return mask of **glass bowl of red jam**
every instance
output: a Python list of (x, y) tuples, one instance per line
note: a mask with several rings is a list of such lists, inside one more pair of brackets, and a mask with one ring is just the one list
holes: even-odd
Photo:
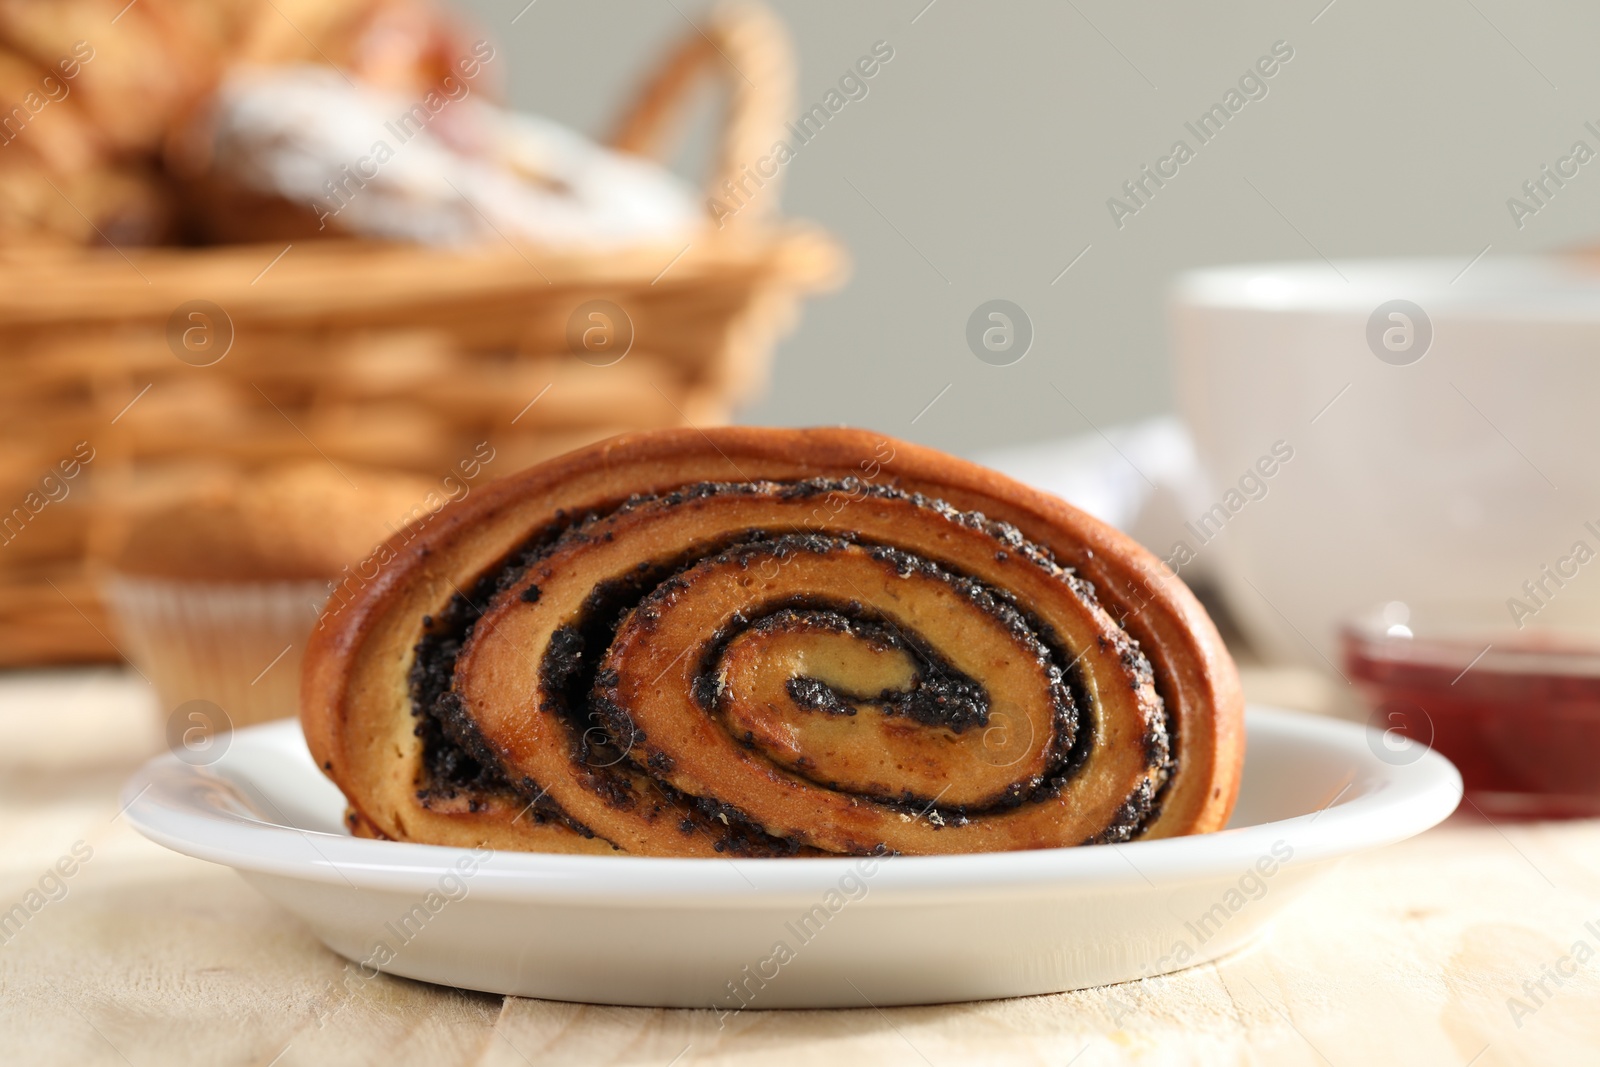
[(1345, 671), (1372, 710), (1371, 724), (1385, 733), (1374, 747), (1382, 759), (1405, 760), (1420, 741), (1443, 754), (1460, 769), (1468, 799), (1486, 814), (1529, 818), (1600, 817), (1600, 618), (1509, 618), (1504, 608), (1411, 605), (1395, 601), (1346, 622), (1341, 634)]

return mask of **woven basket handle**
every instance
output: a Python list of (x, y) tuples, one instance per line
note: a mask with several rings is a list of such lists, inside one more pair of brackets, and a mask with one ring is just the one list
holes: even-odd
[(620, 123), (611, 145), (620, 150), (662, 160), (691, 92), (705, 76), (714, 75), (726, 84), (727, 96), (720, 139), (708, 185), (708, 212), (719, 225), (746, 224), (774, 212), (781, 172), (770, 151), (794, 102), (794, 65), (791, 44), (785, 27), (768, 9), (755, 3), (741, 2), (718, 7), (706, 25), (687, 35), (648, 78)]

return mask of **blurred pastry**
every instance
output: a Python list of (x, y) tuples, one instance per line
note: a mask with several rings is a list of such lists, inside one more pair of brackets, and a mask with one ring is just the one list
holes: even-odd
[(470, 50), (455, 22), (423, 0), (139, 0), (6, 0), (0, 4), (0, 205), (0, 244), (153, 244), (176, 240), (171, 207), (182, 176), (168, 173), (172, 140), (230, 70), (238, 66), (320, 63), (350, 79), (419, 98), (438, 87)]
[(298, 668), (306, 637), (333, 583), (395, 531), (432, 513), (448, 495), (440, 486), (418, 476), (315, 462), (275, 468), (222, 487), (214, 485), (149, 508), (130, 518), (101, 583), (125, 651), (154, 685), (167, 712), (190, 700), (205, 699), (221, 707), (225, 722), (240, 725), (295, 714)]
[(239, 69), (229, 77), (183, 141), (206, 168), (196, 178), (207, 240), (262, 238), (260, 205), (279, 228), (272, 236), (285, 239), (344, 234), (450, 246), (509, 238), (549, 246), (600, 246), (669, 238), (703, 223), (703, 213), (689, 187), (651, 161), (609, 150), (552, 121), (502, 110), (474, 95), (480, 54), (446, 79), (444, 90), (414, 98), (351, 81), (325, 66)]

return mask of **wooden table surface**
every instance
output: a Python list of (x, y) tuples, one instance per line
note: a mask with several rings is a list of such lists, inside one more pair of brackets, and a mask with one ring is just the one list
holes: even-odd
[[(386, 976), (370, 983), (328, 1025), (318, 1028), (314, 1008), (343, 965), (300, 924), (227, 870), (169, 852), (140, 838), (119, 815), (116, 791), (139, 761), (162, 745), (155, 709), (141, 682), (119, 671), (101, 669), (0, 675), (0, 911), (44, 888), (43, 904), (20, 929), (0, 930), (0, 1064), (250, 1064), (519, 1065), (894, 1064), (1031, 1064), (1086, 1067), (1109, 1063), (1471, 1064), (1600, 1063), (1600, 822), (1496, 823), (1460, 816), (1416, 840), (1349, 860), (1283, 916), (1268, 942), (1243, 956), (1163, 978), (1070, 994), (922, 1008), (743, 1012), (721, 1029), (711, 1011), (606, 1008), (469, 993)], [(1326, 698), (1315, 679), (1257, 674), (1246, 681), (1254, 696), (1307, 705)], [(44, 878), (65, 857), (69, 878)]]

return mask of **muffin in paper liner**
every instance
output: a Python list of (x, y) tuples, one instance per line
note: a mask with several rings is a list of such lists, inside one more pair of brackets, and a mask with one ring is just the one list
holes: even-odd
[(208, 701), (221, 711), (220, 721), (208, 724), (212, 728), (236, 727), (297, 715), (300, 665), (307, 639), (330, 589), (328, 581), (288, 580), (253, 582), (194, 581), (113, 573), (107, 576), (102, 587), (114, 617), (124, 652), (153, 685), (163, 708), (170, 712), (193, 700)]
[(297, 715), (300, 665), (308, 638), (333, 587), (359, 572), (378, 544), (402, 529), (423, 529), (449, 500), (465, 497), (495, 453), (483, 445), (438, 482), (405, 472), (323, 464), (293, 464), (244, 475), (229, 485), (194, 488), (134, 514), (100, 571), (100, 582), (123, 652), (154, 686), (165, 715), (172, 716), (191, 700), (208, 702), (200, 711), (207, 731)]

